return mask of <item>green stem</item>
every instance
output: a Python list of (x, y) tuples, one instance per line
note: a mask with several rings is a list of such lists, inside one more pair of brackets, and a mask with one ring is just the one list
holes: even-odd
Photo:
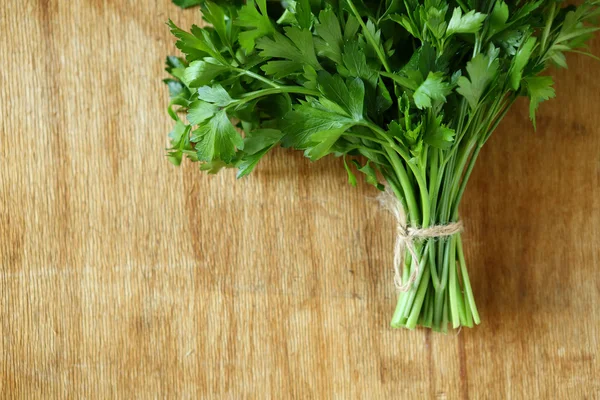
[(419, 212), (413, 190), (406, 172), (398, 155), (386, 145), (385, 148), (393, 168), (398, 178), (404, 193), (404, 197), (407, 203), (410, 222), (414, 223), (418, 222), (420, 213)]
[(463, 250), (462, 241), (460, 235), (458, 235), (457, 242), (457, 249), (458, 257), (461, 269), (461, 275), (463, 283), (463, 290), (467, 299), (470, 310), (475, 324), (480, 324), (480, 319), (476, 305), (474, 300), (474, 296), (472, 290), (469, 277), (466, 268), (466, 264)]
[(455, 221), (458, 217), (458, 213), (460, 202), (464, 193), (467, 184), (472, 172), (477, 159), (482, 147), (478, 145), (473, 152), (466, 170), (464, 174), (458, 191), (455, 198), (453, 208), (452, 217)]
[[(430, 162), (429, 185), (429, 199), (431, 206), (431, 215), (435, 217), (436, 213), (437, 199), (438, 182), (439, 162), (438, 164), (439, 157), (439, 153), (437, 149), (432, 149), (432, 154)], [(439, 277), (437, 273), (437, 268), (435, 260), (435, 251), (434, 246), (429, 246), (429, 264), (431, 271), (432, 284), (436, 291), (438, 290), (440, 283)]]
[(302, 94), (312, 96), (318, 96), (321, 94), (317, 91), (313, 90), (307, 88), (295, 86), (281, 86), (277, 87), (268, 89), (264, 89), (253, 92), (248, 93), (244, 95), (239, 99), (224, 107), (225, 111), (230, 108), (239, 106), (262, 97), (277, 94)]
[[(351, 136), (355, 138), (368, 140), (379, 144), (383, 146), (387, 146), (388, 144), (386, 141), (382, 140), (372, 137), (370, 137), (366, 135), (359, 134), (349, 131), (347, 131), (342, 135), (347, 136)], [(370, 151), (374, 151), (374, 149), (369, 149)], [(378, 151), (382, 153), (384, 152), (380, 151)]]
[[(410, 329), (414, 329), (416, 326), (418, 318), (419, 317), (429, 282), (429, 277), (430, 272), (429, 268), (423, 268), (426, 266), (421, 265), (420, 275), (416, 281), (420, 283), (412, 306), (410, 314), (406, 323), (406, 328)], [(427, 260), (427, 252), (425, 252), (423, 258), (421, 262), (426, 264)]]
[(270, 80), (262, 76), (250, 71), (244, 69), (233, 67), (232, 68), (233, 70), (240, 73), (253, 78), (269, 85), (275, 88), (281, 88), (281, 86)]
[(453, 328), (458, 328), (460, 325), (460, 320), (458, 308), (457, 293), (458, 288), (457, 287), (458, 283), (456, 265), (456, 258), (455, 251), (456, 247), (455, 242), (455, 236), (449, 239), (450, 245), (450, 255), (448, 260), (449, 274), (449, 287), (448, 287), (450, 303), (451, 316)]
[[(399, 308), (399, 313), (401, 318), (408, 318), (413, 311), (418, 288), (420, 286), (423, 275), (426, 268), (428, 260), (428, 253), (429, 255), (428, 247), (431, 246), (431, 242), (427, 242), (425, 245), (425, 251), (421, 253), (422, 249), (422, 244), (418, 243), (415, 247), (417, 255), (418, 254), (423, 254), (422, 258), (419, 261), (420, 272), (416, 280), (419, 284), (417, 285), (413, 285), (408, 292), (403, 293), (401, 304), (403, 304)], [(412, 263), (410, 263), (409, 266), (412, 273)], [(429, 275), (427, 275), (427, 279), (429, 280)], [(407, 259), (410, 257), (407, 255)]]
[[(395, 150), (404, 160), (414, 175), (419, 187), (422, 204), (422, 209), (423, 217), (421, 222), (421, 226), (427, 228), (430, 223), (430, 214), (431, 210), (427, 186), (422, 172), (415, 163), (410, 162), (410, 157), (406, 151), (395, 144), (383, 130), (378, 126), (368, 121), (366, 121), (360, 124), (367, 127), (380, 136), (384, 138), (387, 138), (391, 148)], [(411, 218), (411, 222), (419, 221), (420, 218)], [(417, 211), (416, 206), (414, 211)], [(405, 172), (404, 168), (401, 169)]]
[(452, 186), (453, 190), (450, 194), (450, 208), (453, 204), (453, 201), (456, 197), (457, 193), (459, 190), (459, 184), (460, 180), (464, 173), (465, 167), (474, 148), (477, 142), (476, 138), (470, 140), (461, 150), (458, 155), (457, 165), (452, 178)]

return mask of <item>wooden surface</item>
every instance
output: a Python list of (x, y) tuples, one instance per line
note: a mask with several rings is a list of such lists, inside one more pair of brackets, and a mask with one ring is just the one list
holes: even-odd
[[(2, 398), (374, 398), (514, 398), (533, 399), (600, 398), (600, 80), (596, 61), (570, 56), (570, 70), (557, 75), (558, 100), (543, 105), (534, 134), (523, 101), (510, 113), (481, 156), (461, 210), (466, 224), (465, 240), (471, 280), (484, 324), (448, 337), (426, 331), (391, 330), (388, 326), (395, 304), (391, 269), (394, 223), (374, 202), (375, 190), (367, 186), (349, 187), (340, 160), (329, 159), (313, 164), (291, 151), (277, 150), (247, 179), (236, 182), (233, 171), (209, 178), (190, 164), (178, 169), (168, 164), (163, 151), (170, 122), (165, 110), (167, 94), (162, 84), (164, 56), (176, 50), (163, 22), (170, 17), (186, 27), (199, 18), (196, 11), (181, 12), (166, 0), (135, 1), (107, 0), (5, 0), (0, 3), (0, 108), (2, 112), (0, 146), (0, 393)], [(592, 45), (600, 55), (600, 40)]]

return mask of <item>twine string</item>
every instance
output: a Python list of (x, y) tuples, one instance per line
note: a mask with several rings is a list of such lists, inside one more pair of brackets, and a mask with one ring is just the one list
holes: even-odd
[[(394, 283), (398, 291), (403, 292), (407, 292), (415, 282), (420, 272), (420, 267), (415, 242), (428, 239), (449, 237), (462, 231), (464, 226), (461, 221), (453, 222), (446, 225), (436, 225), (425, 228), (410, 226), (407, 219), (407, 214), (401, 202), (388, 187), (385, 191), (380, 194), (378, 198), (381, 206), (389, 211), (394, 215), (397, 225), (397, 232), (394, 250)], [(403, 283), (402, 278), (406, 252), (410, 253), (412, 260), (412, 271), (407, 281)]]

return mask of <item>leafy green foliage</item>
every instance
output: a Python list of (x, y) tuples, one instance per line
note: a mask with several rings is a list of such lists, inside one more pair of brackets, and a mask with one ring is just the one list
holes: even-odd
[(495, 0), (469, 8), (471, 3), (443, 0), (369, 1), (363, 0), (281, 1), (253, 0), (243, 1), (173, 0), (180, 7), (200, 6), (207, 27), (193, 26), (189, 33), (169, 21), (169, 26), (185, 58), (168, 57), (166, 70), (172, 77), (165, 80), (170, 94), (169, 113), (177, 123), (170, 137), (169, 159), (177, 164), (184, 156), (207, 165), (204, 169), (214, 172), (223, 167), (238, 167), (240, 176), (246, 176), (268, 151), (279, 144), (303, 150), (312, 161), (330, 154), (347, 158), (366, 157), (371, 161), (362, 167), (386, 175), (395, 175), (402, 166), (410, 175), (430, 173), (414, 171), (414, 163), (425, 169), (432, 152), (439, 152), (440, 161), (451, 158), (472, 141), (484, 142), (491, 132), (486, 130), (521, 94), (530, 98), (533, 125), (539, 103), (554, 97), (551, 78), (538, 76), (550, 65), (566, 66), (565, 52), (582, 48), (597, 27), (589, 24), (600, 14), (595, 0), (589, 1), (578, 7), (561, 8), (559, 3), (549, 0), (519, 3)]
[[(175, 125), (169, 135), (168, 160), (178, 166), (184, 157), (199, 164), (202, 171), (215, 174), (224, 168), (236, 168), (239, 179), (250, 174), (268, 152), (279, 145), (300, 150), (313, 161), (331, 155), (342, 158), (350, 184), (357, 185), (357, 172), (378, 189), (384, 191), (384, 181), (405, 208), (412, 225), (426, 227), (458, 220), (458, 206), (481, 147), (519, 96), (529, 97), (531, 119), (535, 128), (535, 114), (541, 102), (554, 98), (553, 79), (545, 73), (550, 66), (567, 67), (565, 52), (586, 52), (585, 43), (597, 29), (599, 0), (589, 0), (576, 7), (553, 0), (516, 1), (484, 0), (173, 0), (183, 8), (199, 4), (205, 24), (184, 31), (169, 20), (168, 24), (184, 57), (167, 57), (168, 112)], [(454, 328), (480, 323), (465, 267), (462, 245), (455, 239), (418, 242), (415, 262), (425, 270), (402, 298), (391, 326), (413, 328), (418, 324), (444, 331), (449, 321)]]

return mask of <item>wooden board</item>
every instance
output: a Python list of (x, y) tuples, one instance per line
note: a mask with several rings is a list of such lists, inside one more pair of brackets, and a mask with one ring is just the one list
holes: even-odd
[[(236, 182), (233, 171), (209, 177), (188, 164), (178, 169), (167, 163), (163, 153), (170, 122), (165, 112), (163, 58), (176, 50), (163, 22), (169, 18), (186, 27), (198, 19), (197, 11), (180, 11), (168, 1), (6, 0), (0, 3), (0, 107), (2, 112), (0, 146), (0, 393), (2, 398), (380, 398), (600, 398), (600, 112), (600, 81), (595, 60), (570, 56), (570, 70), (557, 73), (558, 99), (542, 106), (536, 133), (528, 120), (527, 104), (522, 102), (510, 113), (481, 156), (462, 207), (470, 275), (484, 324), (447, 337), (424, 330), (391, 330), (388, 326), (395, 304), (391, 269), (394, 223), (374, 202), (375, 190), (365, 185), (350, 188), (339, 160), (329, 159), (313, 164), (292, 151), (275, 150), (250, 178)], [(600, 40), (592, 48), (600, 55)]]

